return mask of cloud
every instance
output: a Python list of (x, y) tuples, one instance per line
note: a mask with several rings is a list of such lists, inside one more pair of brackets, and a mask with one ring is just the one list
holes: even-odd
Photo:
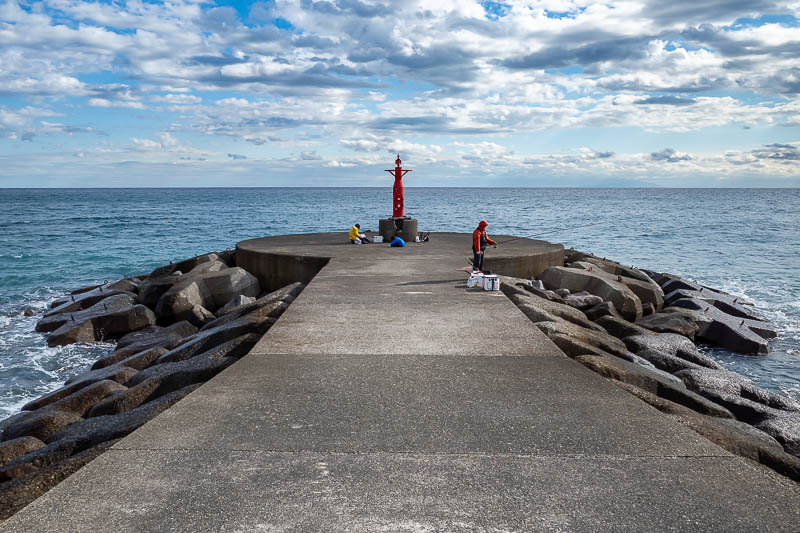
[(755, 150), (752, 151), (753, 156), (758, 159), (768, 159), (782, 161), (800, 161), (800, 147), (790, 144), (772, 143), (774, 144), (765, 145), (764, 148)]
[(227, 157), (234, 160), (243, 160), (247, 159), (247, 156), (236, 154), (229, 153), (228, 152)]
[(684, 161), (689, 161), (693, 158), (689, 155), (680, 153), (671, 148), (667, 148), (659, 152), (654, 152), (650, 154), (650, 158), (655, 161), (659, 161), (671, 163), (679, 162)]

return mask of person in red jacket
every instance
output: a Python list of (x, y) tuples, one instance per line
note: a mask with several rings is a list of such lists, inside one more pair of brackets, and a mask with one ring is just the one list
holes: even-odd
[(473, 251), (474, 255), (473, 262), (473, 271), (477, 271), (479, 272), (483, 270), (483, 263), (484, 255), (487, 244), (491, 244), (497, 247), (497, 243), (488, 237), (486, 230), (488, 224), (486, 220), (481, 220), (477, 227), (473, 233)]

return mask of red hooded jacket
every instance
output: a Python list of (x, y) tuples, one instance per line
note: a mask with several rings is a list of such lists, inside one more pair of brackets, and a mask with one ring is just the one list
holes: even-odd
[(481, 251), (485, 250), (487, 244), (495, 245), (495, 241), (491, 240), (488, 236), (485, 229), (489, 224), (484, 220), (482, 220), (474, 231), (473, 234), (473, 252)]

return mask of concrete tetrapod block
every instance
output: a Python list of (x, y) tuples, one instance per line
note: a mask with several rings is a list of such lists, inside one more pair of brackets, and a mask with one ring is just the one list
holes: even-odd
[(682, 335), (692, 340), (700, 329), (697, 323), (685, 315), (680, 313), (659, 312), (646, 316), (636, 322), (637, 325), (658, 333), (673, 333)]
[(44, 446), (44, 442), (32, 436), (24, 436), (5, 441), (0, 444), (0, 466), (3, 466), (28, 453)]
[(100, 380), (80, 389), (73, 393), (47, 406), (46, 410), (70, 412), (82, 417), (90, 409), (104, 398), (116, 391), (125, 390), (126, 387), (112, 380)]
[(109, 283), (105, 283), (82, 288), (71, 291), (69, 296), (58, 298), (51, 302), (51, 308), (58, 307), (68, 302), (78, 299), (87, 293), (96, 291), (97, 293), (104, 292), (123, 291), (133, 293), (138, 293), (138, 281), (126, 278)]
[(723, 418), (733, 418), (732, 414), (726, 409), (712, 402), (700, 395), (686, 389), (680, 381), (671, 376), (615, 358), (603, 357), (591, 355), (582, 355), (575, 359), (589, 368), (605, 377), (634, 385), (658, 396), (682, 405), (700, 413)]
[(48, 316), (39, 321), (36, 326), (36, 331), (43, 332), (52, 332), (71, 322), (79, 324), (94, 317), (111, 312), (128, 308), (135, 304), (136, 301), (135, 296), (128, 293), (123, 293), (110, 296), (100, 301), (85, 309), (71, 313), (61, 313)]
[(58, 306), (52, 308), (48, 311), (44, 313), (44, 318), (48, 318), (54, 315), (77, 312), (89, 308), (97, 303), (113, 296), (125, 295), (134, 300), (136, 299), (136, 294), (128, 291), (116, 290), (101, 290), (97, 290), (82, 294)]
[(190, 313), (195, 306), (200, 306), (213, 312), (224, 305), (234, 297), (240, 295), (255, 297), (259, 295), (261, 289), (258, 280), (242, 268), (235, 267), (222, 270), (186, 275), (162, 295), (156, 306), (156, 313), (161, 319), (174, 321), (181, 319), (184, 314)]
[[(50, 347), (61, 346), (78, 342), (89, 342), (116, 339), (130, 332), (155, 324), (156, 320), (152, 311), (143, 305), (134, 305), (111, 312), (105, 312), (94, 316), (78, 318), (63, 325), (49, 335), (47, 340)], [(100, 302), (88, 310), (89, 311), (105, 302)]]
[(722, 370), (722, 366), (711, 358), (701, 353), (691, 341), (682, 335), (670, 333), (661, 333), (652, 335), (640, 335), (625, 337), (623, 341), (630, 351), (647, 358), (642, 352), (646, 351), (660, 353), (679, 358), (699, 366), (718, 370)]
[(188, 322), (182, 321), (165, 328), (158, 326), (151, 326), (125, 336), (118, 342), (117, 347), (112, 353), (96, 361), (91, 368), (96, 369), (103, 368), (118, 363), (144, 351), (163, 346), (168, 351), (176, 346), (185, 338), (197, 333), (197, 328)]
[[(640, 300), (643, 304), (647, 303), (651, 304), (656, 311), (660, 311), (664, 305), (664, 294), (660, 286), (644, 274), (639, 272), (643, 279), (628, 277), (620, 273), (610, 273), (604, 268), (598, 269), (596, 264), (588, 262), (573, 262), (569, 267), (579, 269), (590, 270), (599, 275), (618, 282), (628, 287)], [(628, 269), (614, 268), (616, 272), (628, 271)]]
[(641, 301), (629, 287), (615, 280), (608, 278), (606, 273), (599, 273), (594, 271), (560, 267), (551, 267), (544, 271), (539, 277), (548, 289), (566, 288), (573, 292), (585, 291), (613, 302), (616, 308), (625, 319), (636, 320), (642, 317)]

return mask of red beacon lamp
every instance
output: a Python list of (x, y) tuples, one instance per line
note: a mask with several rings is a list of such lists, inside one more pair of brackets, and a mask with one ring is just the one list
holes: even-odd
[(399, 153), (395, 162), (396, 166), (393, 170), (384, 170), (394, 176), (393, 194), (392, 199), (393, 212), (392, 217), (379, 220), (379, 231), (385, 242), (391, 241), (395, 236), (399, 236), (407, 242), (412, 241), (417, 237), (417, 233), (418, 223), (417, 219), (406, 217), (404, 213), (404, 189), (402, 181), (403, 176), (413, 170), (401, 168), (401, 162)]

